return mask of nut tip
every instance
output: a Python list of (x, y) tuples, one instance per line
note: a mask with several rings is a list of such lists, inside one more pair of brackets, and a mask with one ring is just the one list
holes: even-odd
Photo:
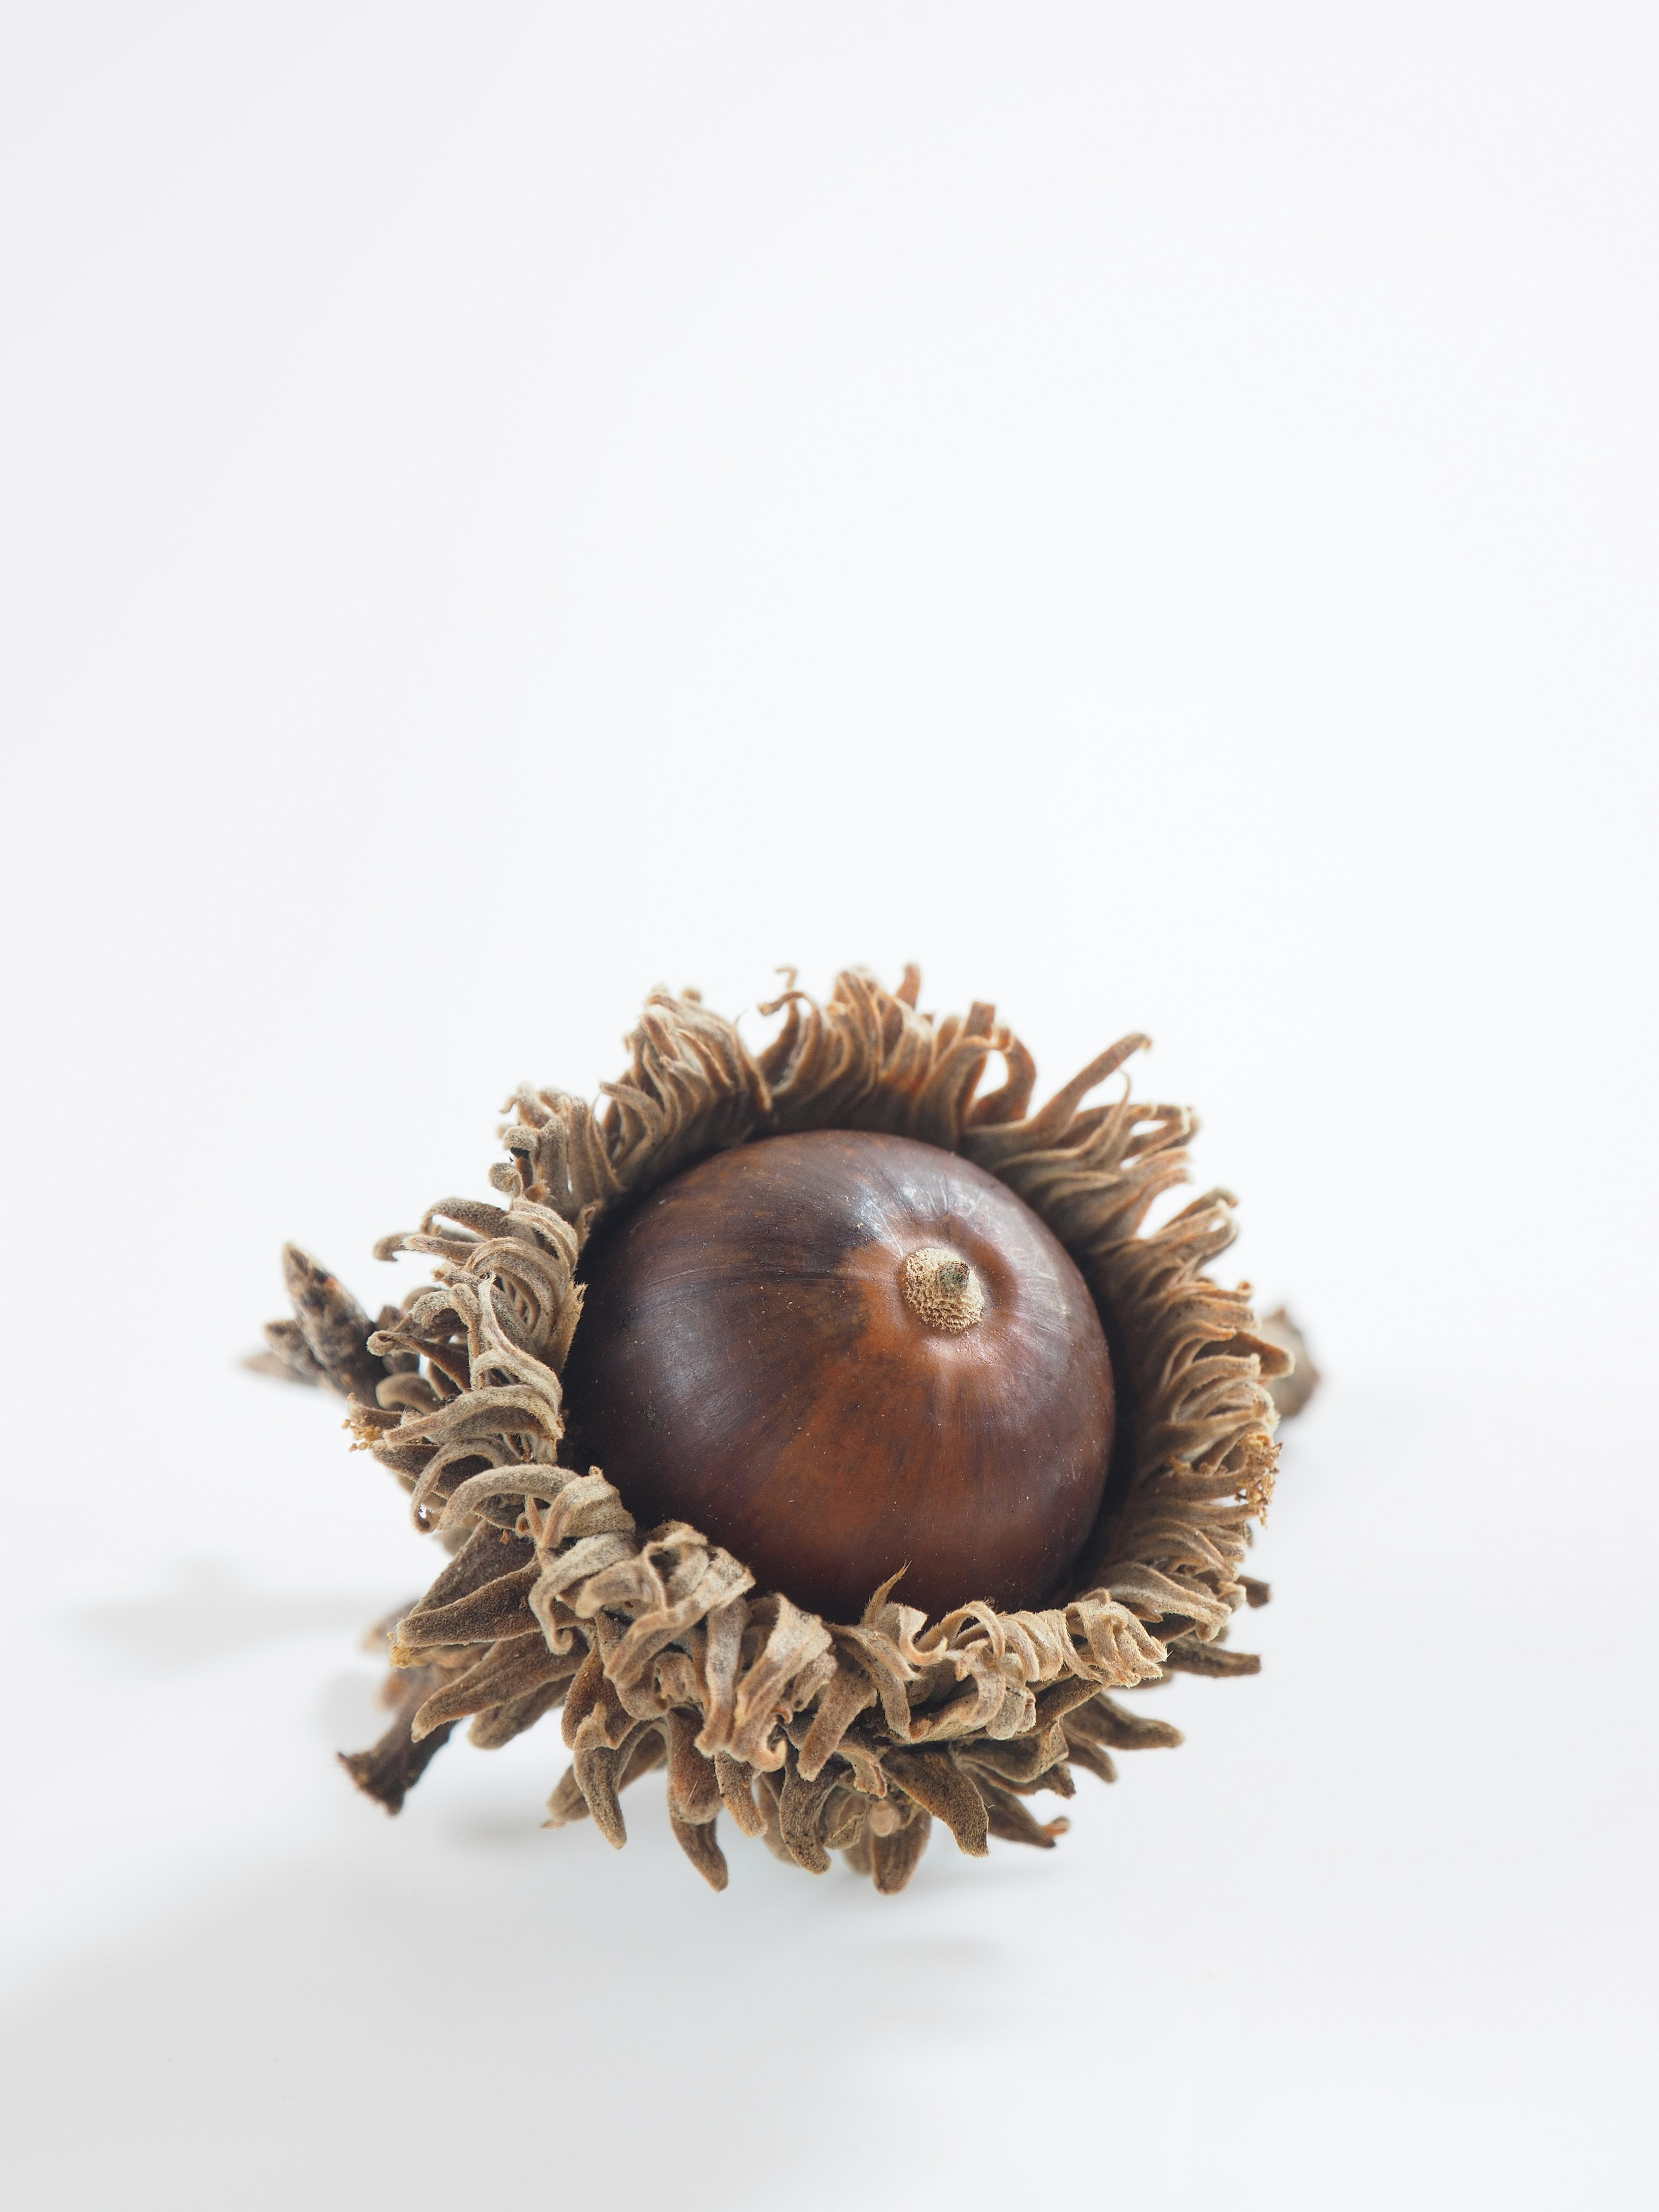
[(984, 1310), (984, 1294), (972, 1266), (959, 1255), (939, 1248), (924, 1247), (907, 1255), (901, 1272), (901, 1284), (907, 1303), (925, 1325), (947, 1334), (960, 1334), (977, 1324)]

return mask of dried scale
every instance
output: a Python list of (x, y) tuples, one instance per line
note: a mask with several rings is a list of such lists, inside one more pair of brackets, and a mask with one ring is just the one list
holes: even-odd
[[(1283, 1315), (1264, 1321), (1203, 1270), (1235, 1237), (1230, 1194), (1212, 1191), (1149, 1233), (1147, 1209), (1185, 1176), (1190, 1111), (1131, 1099), (1083, 1104), (1146, 1040), (1124, 1037), (1031, 1113), (1035, 1063), (988, 1005), (938, 1020), (917, 1011), (918, 972), (893, 993), (853, 970), (821, 1006), (793, 986), (763, 1012), (785, 1020), (758, 1055), (694, 994), (653, 993), (631, 1038), (632, 1065), (599, 1108), (559, 1091), (521, 1090), (491, 1179), (500, 1203), (447, 1198), (376, 1251), (430, 1254), (435, 1278), (372, 1322), (334, 1278), (291, 1246), (285, 1259), (296, 1318), (269, 1325), (265, 1370), (333, 1386), (351, 1401), (348, 1426), (410, 1492), (414, 1520), (451, 1554), (424, 1598), (387, 1626), (392, 1725), (348, 1771), (392, 1813), (461, 1719), (480, 1747), (501, 1746), (560, 1706), (571, 1764), (550, 1800), (550, 1826), (591, 1815), (614, 1845), (626, 1840), (620, 1792), (665, 1764), (672, 1832), (702, 1875), (725, 1887), (718, 1814), (814, 1873), (837, 1850), (889, 1894), (910, 1879), (937, 1818), (973, 1856), (994, 1836), (1050, 1849), (1066, 1821), (1039, 1822), (1024, 1801), (1041, 1790), (1071, 1796), (1073, 1766), (1113, 1780), (1112, 1751), (1178, 1743), (1176, 1729), (1117, 1705), (1111, 1694), (1187, 1671), (1222, 1677), (1257, 1668), (1224, 1641), (1235, 1610), (1268, 1594), (1240, 1571), (1272, 1487), (1278, 1413), (1297, 1409), (1315, 1379)], [(1006, 1079), (980, 1095), (992, 1059)]]

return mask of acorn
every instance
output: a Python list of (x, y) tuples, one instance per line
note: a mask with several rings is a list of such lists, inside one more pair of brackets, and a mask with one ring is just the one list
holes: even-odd
[(858, 1620), (875, 1589), (901, 1576), (904, 1601), (933, 1615), (979, 1599), (1006, 1612), (1039, 1604), (1070, 1567), (1100, 1511), (1111, 1446), (1115, 1392), (1104, 1331), (1079, 1269), (1038, 1216), (994, 1176), (939, 1147), (862, 1130), (824, 1130), (766, 1139), (717, 1154), (660, 1187), (590, 1249), (586, 1303), (564, 1380), (582, 1456), (599, 1462), (641, 1522), (687, 1518), (743, 1560), (760, 1582), (832, 1620)]
[(1226, 1676), (1257, 1666), (1225, 1643), (1234, 1610), (1267, 1595), (1241, 1567), (1273, 1480), (1275, 1398), (1293, 1370), (1293, 1324), (1257, 1330), (1248, 1298), (1204, 1273), (1235, 1234), (1229, 1194), (1214, 1191), (1148, 1231), (1152, 1200), (1184, 1179), (1188, 1111), (1130, 1098), (1083, 1103), (1146, 1040), (1126, 1037), (1032, 1113), (1033, 1060), (987, 1005), (939, 1020), (918, 1012), (915, 969), (895, 994), (852, 970), (820, 1006), (793, 985), (762, 1012), (785, 1018), (759, 1054), (693, 993), (652, 994), (624, 1076), (599, 1109), (557, 1091), (520, 1091), (492, 1182), (501, 1203), (449, 1198), (376, 1251), (428, 1254), (435, 1278), (372, 1322), (333, 1276), (290, 1247), (295, 1321), (271, 1324), (263, 1366), (341, 1390), (355, 1435), (408, 1491), (416, 1522), (452, 1555), (424, 1597), (387, 1626), (394, 1720), (380, 1744), (344, 1761), (357, 1783), (392, 1812), (459, 1722), (491, 1748), (559, 1709), (573, 1763), (550, 1798), (549, 1826), (590, 1816), (614, 1844), (626, 1840), (619, 1795), (639, 1775), (665, 1765), (671, 1827), (699, 1872), (725, 1887), (720, 1815), (811, 1872), (840, 1855), (890, 1894), (910, 1880), (936, 1818), (975, 1856), (992, 1836), (1051, 1849), (1066, 1820), (1035, 1819), (1028, 1797), (1073, 1792), (1073, 1766), (1113, 1779), (1112, 1750), (1177, 1743), (1178, 1734), (1112, 1695), (1186, 1671)]

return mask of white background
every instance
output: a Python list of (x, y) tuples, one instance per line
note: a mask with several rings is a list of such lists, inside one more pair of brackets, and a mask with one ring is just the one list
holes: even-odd
[[(1622, 6), (552, 5), (13, 5), (0, 28), (8, 1231), (0, 2184), (19, 2209), (532, 2203), (835, 2208), (859, 2199), (1302, 2208), (1635, 2203), (1651, 2169), (1654, 1437), (1652, 1349), (1657, 79), (1652, 10)], [(497, 1105), (520, 1079), (591, 1087), (653, 981), (752, 1007), (786, 960), (822, 993), (839, 964), (918, 958), (935, 1006), (996, 998), (1054, 1080), (1131, 1026), (1158, 1040), (1139, 1081), (1203, 1109), (1197, 1171), (1243, 1198), (1238, 1269), (1302, 1311), (1331, 1381), (1288, 1449), (1259, 1565), (1278, 1595), (1248, 1626), (1264, 1674), (1158, 1692), (1189, 1740), (1079, 1794), (1060, 1850), (968, 1863), (939, 1839), (904, 1899), (787, 1871), (736, 1838), (724, 1898), (678, 1860), (653, 1780), (635, 1793), (629, 1850), (537, 1826), (563, 1755), (550, 1726), (495, 1756), (451, 1747), (395, 1823), (350, 1792), (331, 1758), (376, 1729), (358, 1631), (431, 1571), (385, 1478), (343, 1449), (337, 1402), (242, 1374), (292, 1235), (379, 1302), (398, 1279), (368, 1249), (442, 1194), (484, 1191)]]

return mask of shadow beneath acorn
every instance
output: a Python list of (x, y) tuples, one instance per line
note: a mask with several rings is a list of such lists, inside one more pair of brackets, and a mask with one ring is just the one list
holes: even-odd
[(915, 2130), (945, 2117), (917, 2064), (917, 2037), (951, 2046), (952, 2070), (981, 2063), (1007, 1978), (999, 1946), (894, 1927), (890, 1911), (823, 1915), (763, 1878), (742, 1897), (699, 1897), (665, 1850), (645, 1881), (593, 1881), (584, 1850), (536, 1853), (520, 1828), (514, 1849), (477, 1853), (472, 1820), (412, 1851), (296, 1870), (149, 1946), (96, 1961), (0, 2028), (0, 2067), (17, 2117), (0, 2136), (0, 2197), (19, 2206), (121, 2204), (124, 2212), (283, 2212), (394, 2202), (404, 2212), (601, 2193), (607, 2202), (714, 2211), (778, 2202), (817, 2212), (870, 2185), (926, 2181), (930, 2157)]
[(88, 1638), (124, 1664), (170, 1671), (198, 1666), (261, 1644), (323, 1631), (345, 1631), (356, 1644), (370, 1623), (390, 1610), (385, 1592), (278, 1590), (255, 1584), (232, 1564), (198, 1559), (173, 1565), (170, 1581), (155, 1594), (78, 1607), (59, 1617), (72, 1634)]

